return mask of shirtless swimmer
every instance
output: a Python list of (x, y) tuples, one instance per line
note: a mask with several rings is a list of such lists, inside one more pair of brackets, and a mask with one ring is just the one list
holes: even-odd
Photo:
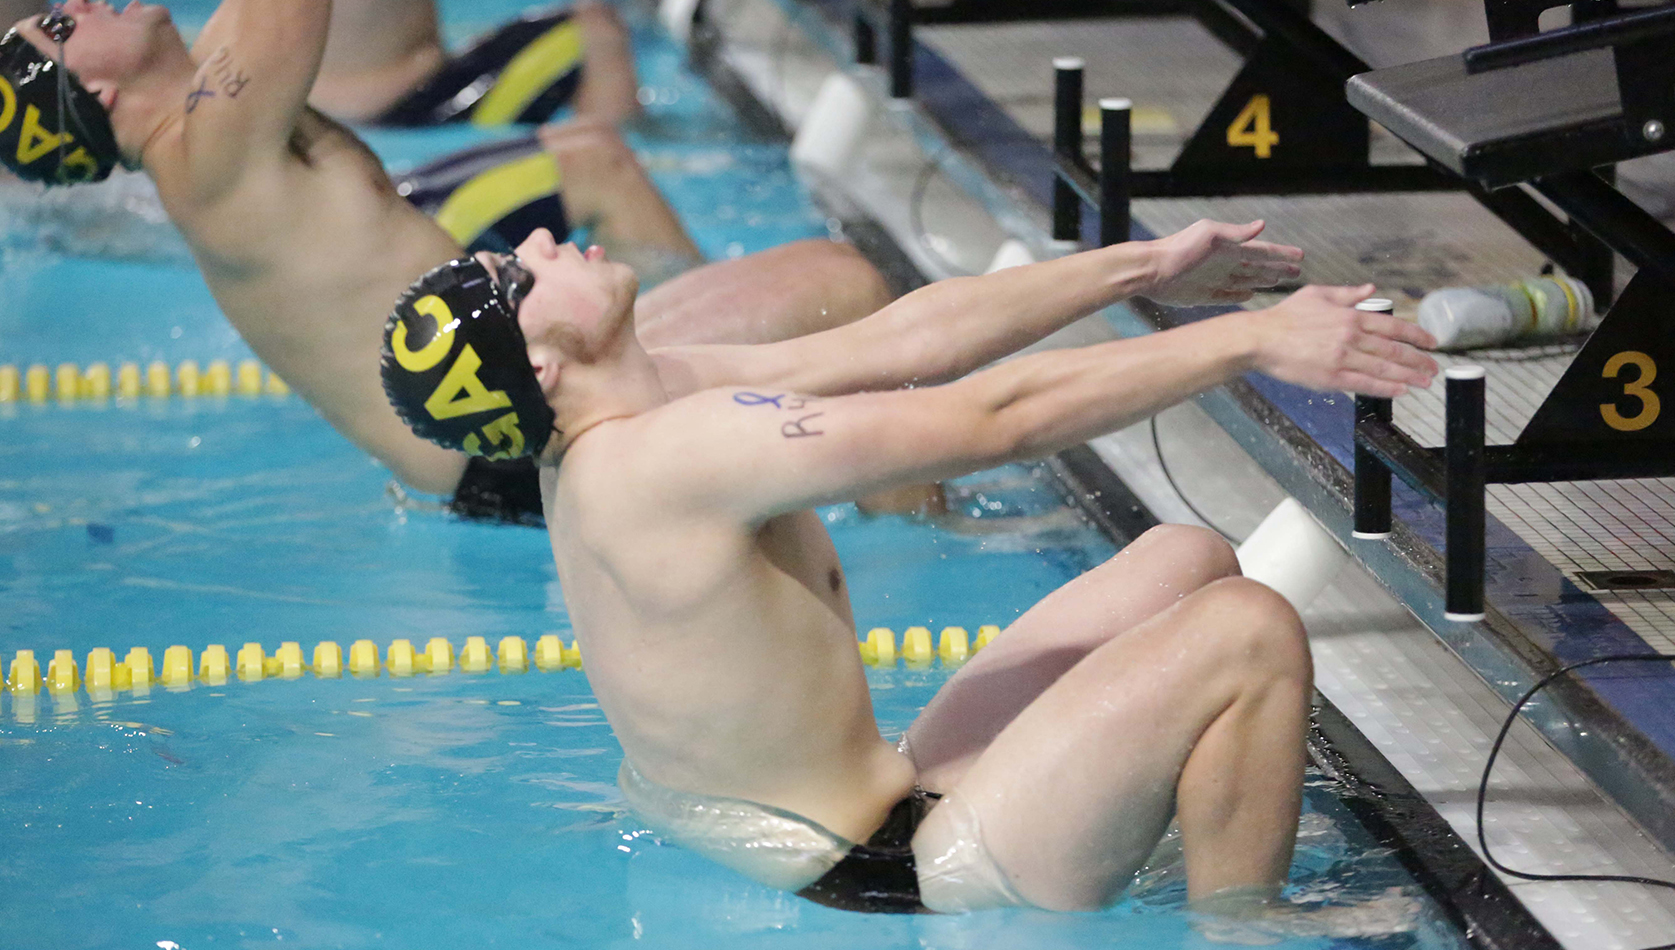
[[(349, 439), (390, 467), (401, 481), (422, 491), (454, 496), (467, 472), (467, 457), (415, 438), (391, 411), (373, 370), (388, 303), (418, 276), (463, 251), (439, 226), (399, 196), (377, 158), (351, 132), (306, 106), (333, 9), (329, 0), (225, 0), (189, 50), (164, 7), (135, 2), (118, 11), (103, 2), (69, 0), (48, 17), (20, 20), (0, 51), (0, 156), (20, 178), (59, 184), (104, 178), (118, 164), (142, 169), (154, 179), (163, 206), (184, 236), (219, 306), (258, 355)], [(826, 241), (808, 241), (701, 268), (661, 285), (641, 306), (650, 339), (661, 345), (732, 338), (773, 340), (817, 330), (867, 314), (889, 299), (880, 277), (854, 250)], [(572, 146), (585, 129), (551, 134), (554, 151)], [(734, 302), (724, 327), (715, 318), (717, 297)], [(633, 160), (608, 154), (605, 163)]]
[[(458, 448), (491, 443), (538, 456), (553, 556), (593, 689), (626, 754), (619, 781), (630, 803), (658, 833), (764, 882), (834, 906), (881, 911), (954, 911), (1015, 904), (1082, 911), (1114, 901), (1175, 816), (1181, 824), (1191, 899), (1273, 896), (1286, 877), (1298, 822), (1311, 677), (1309, 650), (1297, 614), (1271, 589), (1239, 577), (1231, 549), (1208, 531), (1175, 526), (1156, 529), (1033, 607), (947, 683), (897, 746), (877, 732), (841, 568), (814, 507), (896, 484), (945, 478), (1079, 444), (1251, 370), (1314, 388), (1397, 396), (1435, 374), (1426, 333), (1390, 317), (1352, 309), (1372, 288), (1306, 288), (1267, 310), (1232, 313), (1140, 339), (1026, 356), (942, 385), (817, 399), (783, 386), (713, 387), (676, 398), (631, 327), (636, 280), (627, 268), (538, 232), (511, 257), (453, 262), (411, 287), (389, 322), (383, 372), (393, 402), (420, 433)], [(952, 316), (995, 327), (1061, 323), (1139, 291), (1170, 299), (1164, 244), (1124, 244), (976, 278), (942, 282), (909, 294), (876, 315), (910, 324)], [(957, 377), (954, 335), (943, 346), (890, 355), (925, 383)]]

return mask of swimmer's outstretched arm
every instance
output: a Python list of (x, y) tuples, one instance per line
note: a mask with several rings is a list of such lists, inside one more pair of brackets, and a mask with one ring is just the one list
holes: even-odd
[(652, 455), (670, 454), (637, 462), (659, 473), (660, 483), (694, 510), (724, 510), (750, 524), (787, 511), (841, 501), (896, 484), (937, 480), (1057, 451), (1131, 424), (1192, 395), (1251, 370), (1319, 390), (1348, 390), (1391, 398), (1429, 383), (1437, 364), (1419, 349), (1435, 345), (1429, 334), (1404, 320), (1352, 308), (1372, 287), (1308, 287), (1268, 310), (1236, 312), (1149, 336), (1026, 356), (943, 386), (819, 399), (768, 389), (707, 391), (669, 405), (646, 440)]
[[(236, 185), (251, 158), (281, 155), (304, 108), (321, 61), (331, 15), (331, 0), (223, 0), (193, 45), (192, 57), (199, 65), (194, 88), (181, 105), (184, 127), (181, 140), (191, 186), (202, 196), (213, 197), (220, 189)], [(147, 168), (155, 175), (169, 174), (169, 168)]]
[(1023, 348), (1089, 314), (1131, 296), (1142, 295), (1170, 304), (1234, 303), (1248, 299), (1254, 291), (1298, 275), (1303, 252), (1298, 248), (1256, 240), (1264, 222), (1234, 225), (1205, 220), (1155, 241), (1129, 242), (983, 276), (945, 280), (917, 290), (854, 324), (778, 343), (752, 347), (674, 347), (653, 351), (664, 366), (678, 367), (663, 376), (686, 392), (727, 385), (765, 385), (820, 395), (885, 390), (910, 385), (932, 385), (957, 378)]

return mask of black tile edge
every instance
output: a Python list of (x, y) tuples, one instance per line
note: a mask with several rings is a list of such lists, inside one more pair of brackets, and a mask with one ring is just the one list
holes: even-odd
[(1316, 764), (1339, 784), (1341, 802), (1384, 847), (1390, 848), (1403, 866), (1444, 911), (1476, 950), (1562, 950), (1562, 944), (1554, 938), (1427, 802), (1338, 709), (1319, 696), (1308, 744)]
[[(906, 252), (884, 228), (856, 210), (848, 199), (837, 193), (822, 193), (824, 182), (810, 182), (816, 205), (835, 222), (834, 237), (841, 236), (871, 261), (880, 272), (894, 295), (900, 296), (929, 282)], [(689, 48), (689, 67), (704, 78), (716, 93), (732, 107), (750, 132), (763, 141), (788, 143), (793, 136), (778, 114), (755, 97), (749, 86), (728, 66), (720, 55), (721, 37), (715, 26), (701, 20), (694, 25)]]
[(1111, 540), (1120, 546), (1138, 537), (1147, 530), (1160, 524), (1157, 518), (1120, 478), (1104, 462), (1090, 446), (1082, 445), (1061, 452), (1048, 461), (1048, 467), (1067, 491), (1071, 501)]
[(790, 141), (790, 130), (775, 111), (755, 97), (745, 82), (720, 57), (721, 34), (712, 23), (700, 16), (693, 24), (688, 46), (688, 66), (705, 79), (716, 93), (732, 107), (742, 123), (751, 134), (764, 141)]

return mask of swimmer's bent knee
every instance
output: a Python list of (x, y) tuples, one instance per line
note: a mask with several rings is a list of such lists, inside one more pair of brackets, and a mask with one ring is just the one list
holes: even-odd
[(1220, 634), (1238, 665), (1252, 671), (1252, 664), (1261, 664), (1275, 675), (1296, 677), (1312, 681), (1312, 663), (1305, 628), (1296, 611), (1284, 597), (1262, 583), (1241, 577), (1231, 577), (1216, 581), (1202, 590), (1198, 596), (1208, 599), (1213, 608), (1223, 611), (1231, 618)]
[(1157, 545), (1167, 548), (1170, 559), (1198, 566), (1208, 578), (1232, 577), (1241, 574), (1235, 550), (1223, 537), (1211, 529), (1185, 524), (1162, 524), (1147, 530), (1130, 546), (1138, 550), (1146, 550), (1149, 557), (1154, 556), (1150, 546)]

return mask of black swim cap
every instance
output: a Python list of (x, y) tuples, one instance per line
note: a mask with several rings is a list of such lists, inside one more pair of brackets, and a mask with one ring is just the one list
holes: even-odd
[[(401, 297), (386, 324), (380, 367), (385, 391), (400, 417), (420, 436), (443, 446), (496, 460), (539, 455), (552, 433), (555, 416), (539, 386), (514, 309), (483, 263), (471, 257), (440, 264), (415, 282)], [(521, 286), (510, 289), (514, 302), (520, 299)]]
[(109, 118), (101, 102), (58, 62), (45, 55), (13, 28), (0, 39), (0, 162), (23, 179), (51, 184), (70, 184), (103, 181), (122, 159)]

